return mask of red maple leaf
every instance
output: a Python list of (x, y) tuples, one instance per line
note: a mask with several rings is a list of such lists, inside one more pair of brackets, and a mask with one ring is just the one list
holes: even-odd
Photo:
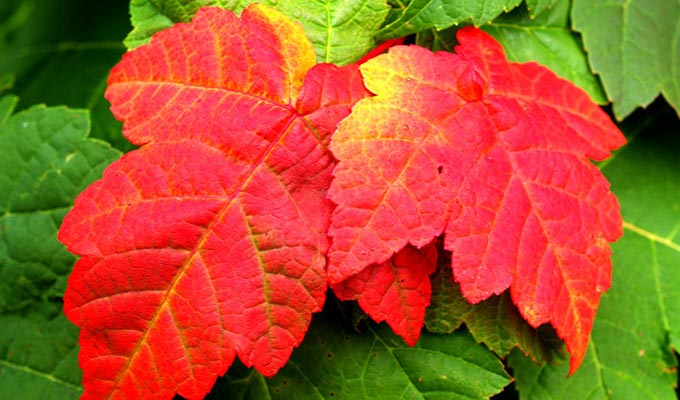
[(330, 147), (338, 162), (328, 196), (337, 204), (331, 220), (328, 276), (334, 286), (373, 265), (383, 263), (408, 244), (421, 248), (444, 232), (446, 249), (452, 252), (453, 274), (465, 297), (473, 303), (510, 289), (513, 300), (532, 327), (550, 322), (569, 347), (572, 373), (583, 359), (601, 293), (610, 287), (611, 268), (609, 243), (622, 234), (619, 206), (606, 180), (589, 159), (601, 160), (626, 141), (607, 115), (581, 90), (535, 63), (519, 64), (507, 61), (501, 46), (481, 30), (466, 28), (459, 30), (457, 53), (433, 52), (414, 46), (396, 46), (360, 67), (367, 88), (376, 95), (359, 101), (333, 136)]
[(112, 70), (106, 95), (129, 140), (142, 146), (108, 167), (102, 179), (81, 193), (60, 229), (59, 238), (73, 252), (81, 256), (69, 280), (65, 298), (64, 312), (81, 330), (79, 360), (84, 373), (84, 398), (171, 398), (176, 392), (187, 398), (200, 398), (209, 391), (217, 376), (224, 374), (236, 356), (269, 377), (283, 366), (308, 329), (312, 313), (321, 310), (326, 291), (325, 254), (328, 246), (327, 227), (332, 204), (325, 198), (334, 161), (326, 149), (328, 137), (357, 100), (366, 95), (356, 66), (315, 65), (314, 51), (302, 28), (271, 8), (253, 6), (244, 11), (240, 19), (231, 12), (215, 8), (202, 9), (190, 24), (179, 24), (154, 36), (149, 44), (131, 52)]

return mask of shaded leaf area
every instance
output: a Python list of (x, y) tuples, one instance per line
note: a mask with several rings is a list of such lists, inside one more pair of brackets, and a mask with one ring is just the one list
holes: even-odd
[(43, 399), (70, 399), (79, 397), (81, 374), (77, 364), (77, 330), (61, 313), (61, 299), (75, 258), (56, 239), (57, 229), (76, 195), (100, 175), (103, 168), (120, 155), (107, 144), (87, 138), (89, 127), (87, 112), (57, 107), (36, 106), (12, 115), (18, 99), (13, 96), (4, 96), (0, 101), (0, 325), (0, 398)]
[(431, 29), (442, 30), (463, 22), (469, 21), (476, 26), (480, 26), (491, 21), (503, 13), (511, 10), (520, 4), (523, 0), (487, 0), (465, 1), (443, 0), (409, 0), (398, 2), (396, 7), (390, 12), (386, 24), (377, 34), (377, 38), (383, 40), (401, 37)]
[(506, 292), (475, 304), (469, 303), (461, 294), (459, 285), (454, 280), (450, 270), (451, 260), (450, 252), (441, 250), (439, 255), (437, 272), (431, 276), (432, 298), (425, 317), (425, 325), (428, 331), (441, 334), (449, 334), (457, 330), (464, 324), (478, 343), (483, 343), (501, 358), (505, 358), (514, 348), (518, 348), (536, 363), (561, 363), (566, 356), (563, 344), (549, 326), (542, 326), (537, 329), (530, 326), (518, 311), (509, 294)]
[[(680, 295), (677, 289), (680, 284), (680, 196), (680, 171), (677, 167), (677, 153), (680, 149), (680, 122), (672, 110), (656, 104), (650, 116), (640, 113), (627, 120), (623, 130), (629, 133), (631, 142), (602, 167), (621, 203), (624, 220), (624, 235), (613, 247), (613, 287), (603, 296), (592, 334), (591, 343), (582, 368), (566, 380), (567, 367), (537, 366), (518, 355), (513, 355), (510, 359), (520, 393), (527, 399), (617, 398), (643, 399), (676, 399), (677, 360), (672, 350), (677, 350), (677, 340), (680, 327)], [(646, 127), (641, 133), (636, 127)]]
[(329, 252), (328, 278), (331, 284), (339, 283), (372, 264), (384, 262), (408, 244), (419, 248), (444, 233), (445, 248), (452, 252), (452, 271), (466, 299), (475, 303), (508, 289), (522, 316), (534, 327), (550, 322), (564, 340), (572, 356), (572, 369), (576, 369), (586, 350), (588, 338), (601, 293), (609, 288), (611, 269), (609, 243), (622, 235), (619, 206), (606, 180), (587, 158), (601, 160), (626, 141), (611, 120), (583, 91), (535, 63), (522, 64), (507, 62), (501, 46), (487, 34), (470, 26), (458, 31), (459, 44), (455, 54), (442, 52), (434, 53), (416, 46), (398, 46), (360, 66), (366, 87), (377, 95), (361, 100), (334, 133), (330, 148), (338, 162), (328, 196), (337, 206), (333, 212), (329, 234), (333, 239)]
[(510, 381), (499, 360), (483, 346), (476, 343), (469, 333), (463, 330), (450, 335), (423, 334), (415, 347), (408, 346), (384, 324), (377, 325), (370, 323), (362, 326), (362, 331), (358, 332), (342, 323), (333, 301), (329, 301), (324, 312), (314, 318), (309, 332), (301, 346), (295, 350), (288, 364), (273, 378), (264, 378), (256, 372), (239, 365), (232, 368), (226, 377), (219, 379), (208, 399), (260, 399), (264, 398), (283, 399), (462, 399), (485, 399), (501, 391)]
[(11, 74), (16, 78), (13, 91), (20, 96), (19, 109), (38, 103), (43, 103), (90, 109), (92, 128), (91, 136), (106, 140), (123, 151), (133, 148), (120, 134), (121, 124), (113, 118), (103, 97), (109, 69), (119, 60), (125, 49), (120, 42), (130, 27), (125, 2), (113, 2), (95, 3), (83, 0), (69, 0), (57, 2), (46, 0), (4, 1), (5, 8), (0, 10), (0, 75)]
[(170, 1), (150, 0), (132, 0), (130, 7), (134, 28), (125, 41), (126, 46), (131, 49), (148, 42), (152, 34), (169, 27), (178, 22), (188, 22), (202, 6), (217, 6), (231, 10), (238, 14), (250, 4), (261, 3), (274, 7), (292, 19), (302, 24), (315, 49), (317, 61), (345, 65), (358, 60), (375, 46), (374, 35), (381, 27), (389, 10), (384, 0), (209, 0), (174, 0)]
[(124, 135), (141, 148), (126, 154), (76, 199), (74, 209), (66, 216), (58, 238), (81, 257), (75, 265), (64, 299), (64, 313), (81, 328), (80, 361), (84, 374), (85, 399), (112, 396), (168, 398), (176, 394), (201, 398), (237, 357), (269, 377), (277, 373), (304, 337), (313, 313), (321, 310), (326, 293), (325, 254), (328, 244), (326, 232), (331, 206), (325, 195), (334, 161), (325, 148), (329, 136), (357, 100), (367, 95), (356, 66), (315, 65), (315, 53), (302, 28), (274, 8), (252, 4), (238, 18), (233, 12), (214, 7), (200, 9), (190, 24), (178, 24), (156, 35), (149, 44), (126, 54), (112, 72), (106, 94), (115, 115), (124, 122)]
[(622, 120), (638, 107), (646, 107), (661, 93), (680, 116), (680, 2), (671, 0), (618, 0), (603, 2), (594, 2), (586, 0), (574, 0), (572, 12), (573, 28), (582, 33), (585, 48), (588, 52), (593, 71), (600, 75), (608, 97), (613, 103), (613, 109), (617, 119)]

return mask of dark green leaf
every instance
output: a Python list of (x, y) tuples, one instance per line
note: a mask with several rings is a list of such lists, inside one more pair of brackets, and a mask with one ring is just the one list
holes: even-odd
[(72, 205), (75, 196), (102, 173), (103, 168), (120, 155), (107, 144), (87, 138), (89, 123), (86, 111), (54, 107), (36, 106), (10, 117), (12, 111), (17, 102), (16, 96), (4, 96), (0, 101), (0, 327), (0, 399), (74, 399), (79, 398), (81, 374), (77, 362), (77, 342), (78, 330), (63, 317), (61, 300), (68, 275), (75, 259), (56, 239), (57, 230), (63, 216)]
[(432, 295), (431, 304), (428, 308), (425, 319), (426, 328), (431, 332), (443, 334), (452, 333), (465, 323), (477, 342), (485, 344), (500, 357), (505, 357), (513, 348), (518, 348), (537, 362), (554, 362), (565, 355), (562, 342), (558, 340), (553, 331), (552, 338), (544, 336), (526, 322), (513, 303), (508, 292), (490, 298), (475, 305), (471, 304), (462, 296), (458, 284), (454, 282), (451, 270), (450, 252), (444, 252), (444, 257), (440, 256), (438, 270), (431, 278), (432, 288)]
[(0, 76), (7, 74), (17, 77), (13, 89), (21, 98), (19, 109), (35, 104), (42, 103), (90, 109), (93, 125), (92, 136), (106, 140), (125, 151), (133, 148), (120, 134), (121, 124), (113, 118), (103, 97), (110, 68), (119, 60), (125, 49), (120, 40), (129, 29), (127, 11), (124, 4), (117, 2), (107, 2), (97, 5), (84, 0), (67, 0), (56, 2), (49, 0), (27, 0), (17, 5), (0, 25)]

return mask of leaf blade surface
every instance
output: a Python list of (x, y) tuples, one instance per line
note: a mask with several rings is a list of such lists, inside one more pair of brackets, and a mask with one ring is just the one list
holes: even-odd
[[(66, 316), (82, 328), (80, 361), (84, 370), (85, 396), (122, 395), (137, 397), (170, 398), (175, 392), (190, 398), (205, 396), (218, 375), (224, 374), (236, 355), (246, 364), (271, 377), (281, 368), (306, 332), (312, 313), (321, 309), (326, 294), (325, 270), (326, 228), (330, 204), (324, 197), (333, 161), (325, 149), (326, 137), (356, 100), (365, 95), (356, 67), (340, 68), (326, 64), (314, 67), (314, 50), (300, 27), (272, 8), (253, 6), (244, 11), (240, 20), (231, 12), (215, 8), (202, 9), (189, 24), (180, 24), (155, 36), (150, 44), (129, 53), (112, 72), (107, 93), (115, 116), (124, 122), (124, 135), (142, 148), (127, 154), (105, 171), (103, 179), (90, 186), (78, 199), (60, 232), (60, 239), (75, 253), (82, 255), (73, 272), (65, 299)], [(325, 85), (334, 89), (326, 92), (304, 89)]]

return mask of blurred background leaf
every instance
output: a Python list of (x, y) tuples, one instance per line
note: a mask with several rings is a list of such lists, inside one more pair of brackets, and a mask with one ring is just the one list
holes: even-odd
[(0, 7), (0, 76), (14, 76), (14, 83), (12, 92), (20, 97), (19, 110), (34, 104), (63, 105), (90, 110), (92, 121), (92, 136), (103, 139), (122, 150), (129, 150), (133, 147), (121, 136), (121, 124), (113, 118), (109, 110), (109, 104), (103, 97), (110, 68), (118, 62), (125, 50), (122, 40), (131, 29), (128, 12), (128, 4), (124, 1), (113, 1), (97, 2), (82, 0), (2, 0)]

